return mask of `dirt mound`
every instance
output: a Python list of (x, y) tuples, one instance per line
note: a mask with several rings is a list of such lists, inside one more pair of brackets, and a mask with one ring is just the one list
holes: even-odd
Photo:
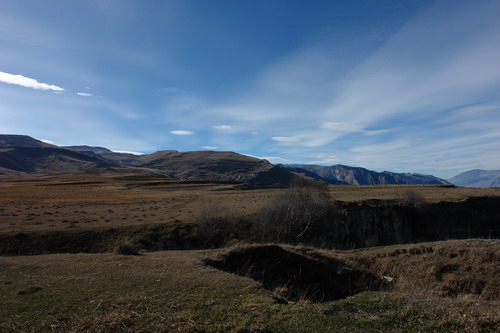
[(371, 290), (379, 290), (385, 287), (385, 281), (368, 271), (357, 269), (345, 262), (334, 258), (324, 256), (313, 250), (307, 249), (297, 252), (289, 248), (284, 248), (277, 245), (255, 245), (232, 249), (215, 259), (206, 259), (205, 264), (225, 271), (252, 278), (262, 283), (263, 287), (278, 294), (279, 298), (289, 301), (301, 301), (322, 302), (342, 299), (361, 292)]

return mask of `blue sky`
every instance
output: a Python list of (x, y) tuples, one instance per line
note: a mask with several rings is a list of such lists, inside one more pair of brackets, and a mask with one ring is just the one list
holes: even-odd
[(4, 0), (0, 2), (0, 133), (28, 135), (60, 145), (84, 144), (107, 147), (117, 151), (148, 152), (173, 149), (182, 151), (207, 149), (239, 152), (281, 163), (344, 164), (378, 170), (427, 173), (446, 178), (469, 169), (500, 169), (500, 1), (411, 1), (304, 1), (191, 0), (169, 1), (119, 0), (54, 1)]

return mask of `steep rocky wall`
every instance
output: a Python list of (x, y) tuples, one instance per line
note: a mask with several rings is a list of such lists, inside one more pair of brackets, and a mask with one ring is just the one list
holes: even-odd
[(500, 238), (500, 197), (482, 197), (480, 198), (470, 198), (461, 202), (444, 202), (427, 204), (403, 206), (388, 202), (373, 200), (357, 203), (339, 203), (339, 214), (334, 218), (332, 240), (338, 246), (356, 248), (395, 244), (452, 239), (475, 238)]

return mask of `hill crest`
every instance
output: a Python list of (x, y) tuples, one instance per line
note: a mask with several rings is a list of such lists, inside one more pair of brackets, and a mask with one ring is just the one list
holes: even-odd
[(474, 187), (482, 188), (493, 187), (500, 187), (500, 170), (488, 170), (474, 169), (459, 174), (447, 180), (452, 183), (459, 186)]

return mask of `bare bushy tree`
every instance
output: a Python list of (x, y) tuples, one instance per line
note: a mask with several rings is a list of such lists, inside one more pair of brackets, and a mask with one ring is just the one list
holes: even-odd
[(422, 195), (414, 190), (408, 189), (403, 192), (399, 201), (400, 205), (405, 206), (411, 206), (416, 207), (420, 205), (424, 202)]
[(325, 187), (319, 186), (304, 186), (300, 184), (296, 184), (286, 190), (277, 194), (259, 213), (257, 224), (257, 230), (261, 235), (261, 240), (265, 242), (282, 242), (294, 244), (305, 242), (312, 234), (318, 234), (319, 224), (324, 223), (333, 207), (333, 203), (330, 198)]
[(251, 222), (241, 217), (232, 215), (215, 203), (211, 203), (202, 209), (196, 218), (198, 235), (200, 236), (204, 248), (216, 248), (225, 246), (235, 241), (246, 240), (250, 239), (251, 235)]

